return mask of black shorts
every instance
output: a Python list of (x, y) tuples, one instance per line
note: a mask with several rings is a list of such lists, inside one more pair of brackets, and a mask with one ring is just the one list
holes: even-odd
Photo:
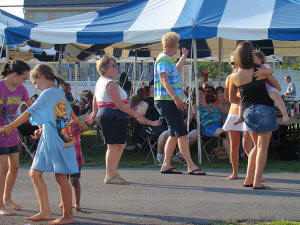
[(178, 109), (174, 101), (164, 100), (156, 100), (155, 102), (155, 106), (160, 115), (166, 120), (168, 127), (168, 129), (170, 136), (175, 137), (173, 136), (179, 137), (184, 136), (188, 134), (186, 127), (184, 123), (183, 115), (183, 111)]
[(113, 118), (101, 117), (97, 117), (96, 120), (98, 125), (101, 129), (104, 137), (104, 140), (105, 144), (126, 144), (128, 125), (128, 119), (126, 118)]
[(8, 154), (19, 153), (19, 147), (17, 144), (16, 146), (8, 147), (0, 147), (0, 155), (4, 155)]
[(78, 167), (79, 171), (78, 173), (68, 175), (68, 179), (69, 177), (74, 178), (80, 178), (81, 176), (81, 167)]

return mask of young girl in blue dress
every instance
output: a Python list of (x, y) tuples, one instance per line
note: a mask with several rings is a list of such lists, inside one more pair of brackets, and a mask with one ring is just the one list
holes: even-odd
[(70, 124), (71, 113), (74, 119), (78, 119), (74, 115), (63, 91), (58, 88), (59, 85), (66, 85), (65, 81), (57, 77), (51, 67), (41, 64), (35, 66), (30, 75), (31, 80), (36, 89), (40, 89), (42, 93), (32, 106), (27, 109), (24, 113), (13, 122), (0, 128), (0, 133), (10, 133), (12, 129), (22, 124), (28, 120), (34, 125), (42, 125), (42, 133), (38, 147), (29, 174), (33, 184), (40, 207), (40, 213), (25, 219), (33, 221), (41, 221), (52, 220), (52, 214), (50, 209), (46, 185), (43, 178), (43, 172), (54, 172), (59, 187), (60, 195), (63, 206), (63, 216), (50, 222), (50, 224), (69, 224), (75, 222), (72, 211), (72, 191), (67, 178), (67, 174), (79, 173), (77, 164), (75, 151), (72, 139)]

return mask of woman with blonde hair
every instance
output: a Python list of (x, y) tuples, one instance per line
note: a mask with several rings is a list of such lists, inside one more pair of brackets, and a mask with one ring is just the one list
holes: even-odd
[(127, 181), (120, 176), (117, 170), (119, 162), (126, 144), (128, 121), (129, 115), (139, 120), (143, 120), (144, 117), (130, 109), (128, 104), (126, 91), (117, 84), (114, 80), (117, 76), (118, 72), (118, 68), (115, 58), (108, 56), (104, 56), (97, 61), (96, 67), (100, 76), (96, 84), (93, 102), (93, 112), (88, 117), (87, 121), (90, 123), (96, 120), (104, 135), (104, 140), (107, 145), (106, 158), (106, 175), (104, 181), (105, 184), (123, 184)]
[(191, 158), (188, 140), (188, 133), (183, 118), (183, 111), (185, 108), (185, 104), (183, 101), (183, 92), (180, 77), (180, 72), (184, 65), (185, 60), (188, 55), (188, 50), (182, 47), (182, 55), (177, 64), (176, 65), (172, 58), (177, 53), (179, 45), (178, 42), (180, 38), (178, 34), (174, 32), (165, 33), (162, 38), (163, 52), (159, 54), (155, 63), (154, 74), (154, 95), (155, 105), (160, 115), (164, 117), (167, 123), (170, 136), (169, 137), (165, 145), (164, 152), (165, 152), (164, 161), (161, 168), (161, 174), (178, 174), (183, 173), (171, 166), (171, 159), (177, 144), (186, 161), (188, 169), (188, 174), (193, 175), (203, 175), (207, 174), (204, 172), (195, 165)]

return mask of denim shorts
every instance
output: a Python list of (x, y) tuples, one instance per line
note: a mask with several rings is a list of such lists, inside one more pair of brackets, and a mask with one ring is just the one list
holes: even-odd
[(19, 147), (17, 144), (16, 146), (8, 147), (0, 147), (0, 155), (6, 155), (16, 153), (20, 152), (19, 151)]
[(277, 130), (277, 123), (276, 118), (275, 111), (274, 107), (266, 105), (251, 105), (244, 110), (243, 115), (245, 122), (248, 127), (250, 132), (254, 132), (258, 133), (259, 132), (269, 132)]
[(175, 137), (179, 137), (184, 136), (188, 134), (186, 127), (184, 123), (183, 115), (183, 111), (178, 109), (174, 101), (166, 100), (157, 100), (159, 101), (155, 101), (155, 106), (160, 115), (166, 120), (168, 127), (168, 129), (170, 136)]

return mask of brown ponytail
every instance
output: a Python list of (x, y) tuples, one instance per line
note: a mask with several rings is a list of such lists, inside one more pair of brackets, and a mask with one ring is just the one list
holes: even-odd
[(22, 75), (24, 72), (29, 71), (30, 71), (30, 69), (29, 65), (25, 62), (21, 60), (13, 60), (13, 61), (6, 63), (1, 71), (1, 75), (2, 77), (6, 77), (10, 74), (15, 72), (16, 73), (19, 75)]
[(57, 83), (58, 88), (60, 86), (67, 87), (68, 85), (68, 83), (61, 78), (57, 76), (56, 75), (53, 69), (49, 66), (45, 64), (37, 64), (31, 72), (30, 77), (32, 79), (39, 79), (41, 76), (42, 75), (48, 80), (54, 81), (54, 79)]

